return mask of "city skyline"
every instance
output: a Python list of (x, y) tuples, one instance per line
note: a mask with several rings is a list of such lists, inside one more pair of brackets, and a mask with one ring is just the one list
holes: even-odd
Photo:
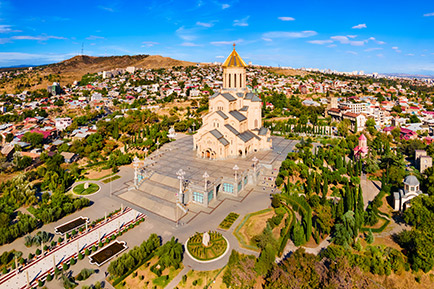
[(266, 2), (252, 1), (245, 3), (238, 1), (151, 1), (147, 3), (136, 1), (85, 2), (76, 0), (72, 6), (69, 2), (44, 1), (44, 5), (23, 1), (0, 1), (0, 67), (45, 64), (65, 60), (81, 53), (82, 47), (84, 54), (94, 56), (140, 54), (160, 55), (193, 62), (223, 62), (233, 42), (246, 61), (254, 64), (275, 66), (306, 67), (344, 71), (362, 70), (366, 72), (426, 74), (434, 75), (434, 5), (425, 1), (414, 1), (410, 7), (405, 1), (364, 1), (363, 6), (341, 1), (326, 2), (314, 1), (309, 3), (274, 1)]

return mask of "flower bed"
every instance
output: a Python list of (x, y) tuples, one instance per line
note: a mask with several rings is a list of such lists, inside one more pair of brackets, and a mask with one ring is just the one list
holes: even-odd
[(226, 230), (228, 230), (237, 219), (238, 219), (239, 215), (239, 214), (231, 212), (231, 213), (228, 214), (224, 220), (220, 223), (219, 228)]
[(197, 233), (193, 236), (187, 241), (187, 249), (190, 255), (195, 258), (203, 261), (212, 260), (217, 258), (221, 256), (225, 253), (228, 246), (227, 240), (218, 232), (209, 231), (210, 240), (207, 247), (202, 242), (203, 237), (203, 233)]

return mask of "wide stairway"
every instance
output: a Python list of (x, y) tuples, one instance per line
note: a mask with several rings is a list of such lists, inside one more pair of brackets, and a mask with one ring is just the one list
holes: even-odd
[(175, 216), (176, 200), (176, 196), (179, 191), (179, 180), (175, 178), (167, 176), (154, 172), (150, 177), (141, 183), (138, 189), (133, 188), (119, 195), (119, 197), (158, 215), (174, 221), (185, 213), (179, 208), (178, 208)]

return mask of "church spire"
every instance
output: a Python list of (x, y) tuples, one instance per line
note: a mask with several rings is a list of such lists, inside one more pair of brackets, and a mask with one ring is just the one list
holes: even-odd
[(223, 64), (222, 67), (243, 67), (243, 68), (247, 67), (247, 65), (244, 61), (239, 55), (236, 51), (235, 48), (236, 44), (234, 42), (233, 46), (233, 50)]

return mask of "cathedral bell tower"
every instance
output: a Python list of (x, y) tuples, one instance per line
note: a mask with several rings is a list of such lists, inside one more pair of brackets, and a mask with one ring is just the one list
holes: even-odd
[(246, 85), (246, 69), (247, 65), (235, 50), (235, 42), (233, 45), (233, 50), (225, 61), (222, 66), (223, 68), (223, 90), (234, 91), (241, 91), (245, 92), (247, 90)]

